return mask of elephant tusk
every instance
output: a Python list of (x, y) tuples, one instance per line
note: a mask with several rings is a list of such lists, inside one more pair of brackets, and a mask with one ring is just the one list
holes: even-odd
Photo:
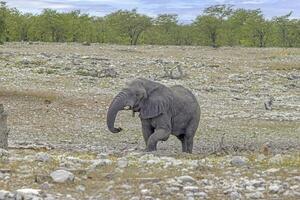
[(126, 106), (125, 105), (124, 110), (129, 110), (130, 108), (130, 106)]

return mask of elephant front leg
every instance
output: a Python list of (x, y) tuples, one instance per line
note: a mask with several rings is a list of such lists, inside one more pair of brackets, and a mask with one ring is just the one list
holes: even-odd
[(147, 147), (149, 137), (153, 134), (154, 130), (154, 128), (153, 128), (148, 120), (143, 120), (142, 123), (142, 129), (143, 137), (146, 145)]
[(153, 134), (149, 137), (147, 144), (147, 151), (156, 151), (156, 149), (158, 141), (166, 141), (170, 135), (170, 131), (165, 129), (156, 129)]

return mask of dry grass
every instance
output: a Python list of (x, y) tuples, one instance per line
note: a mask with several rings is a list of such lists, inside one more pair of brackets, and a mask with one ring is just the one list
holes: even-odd
[(30, 89), (19, 91), (21, 90), (12, 89), (0, 88), (0, 96), (3, 97), (29, 97), (37, 99), (47, 100), (51, 101), (56, 100), (61, 97), (61, 95), (57, 93), (51, 91), (35, 90)]

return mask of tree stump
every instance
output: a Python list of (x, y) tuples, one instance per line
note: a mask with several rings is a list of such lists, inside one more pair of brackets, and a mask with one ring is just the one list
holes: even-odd
[(0, 104), (0, 148), (4, 149), (8, 149), (8, 133), (9, 131), (7, 127), (7, 114), (4, 110), (3, 104)]

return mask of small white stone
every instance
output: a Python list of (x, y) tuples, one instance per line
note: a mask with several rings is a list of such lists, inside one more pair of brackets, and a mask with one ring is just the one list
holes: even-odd
[(50, 161), (50, 157), (47, 153), (41, 152), (40, 152), (36, 154), (35, 157), (36, 161), (45, 162), (46, 162)]
[(255, 193), (250, 193), (246, 194), (246, 197), (249, 199), (263, 199), (264, 197), (263, 193), (261, 192), (253, 192)]
[(53, 172), (50, 175), (52, 178), (54, 182), (62, 183), (68, 181), (73, 181), (75, 177), (74, 174), (68, 171), (64, 170), (57, 170)]
[(147, 189), (142, 189), (141, 192), (141, 194), (145, 195), (150, 194), (150, 191)]
[(34, 189), (28, 188), (24, 188), (26, 189), (20, 189), (16, 190), (16, 199), (26, 199), (41, 200), (40, 194), (41, 196), (41, 190)]
[(0, 148), (0, 158), (9, 156), (9, 152), (7, 150)]
[(249, 161), (248, 158), (241, 156), (233, 156), (231, 160), (230, 159), (230, 164), (233, 166), (242, 166), (246, 165)]
[(76, 188), (77, 191), (80, 192), (85, 192), (85, 187), (82, 185), (78, 185)]
[(0, 200), (4, 200), (8, 198), (9, 197), (11, 193), (8, 191), (4, 190), (0, 190)]
[(193, 177), (186, 175), (184, 176), (176, 177), (176, 181), (177, 180), (183, 183), (195, 183), (196, 181)]
[(281, 186), (276, 184), (273, 184), (269, 186), (269, 192), (272, 193), (278, 193), (281, 188)]
[(229, 196), (230, 196), (230, 200), (237, 200), (242, 198), (241, 194), (236, 191), (232, 191), (234, 192), (231, 192)]
[(199, 191), (199, 188), (196, 186), (185, 186), (184, 188), (183, 186), (183, 191), (186, 192), (191, 192), (195, 193)]
[(276, 173), (280, 171), (281, 170), (276, 168), (272, 168), (265, 171), (268, 173)]
[(104, 166), (111, 165), (112, 163), (112, 161), (108, 159), (101, 159), (93, 161), (93, 164), (89, 166), (88, 170), (89, 169), (90, 170), (94, 170), (99, 167)]
[(118, 167), (122, 168), (126, 168), (128, 165), (128, 160), (125, 158), (120, 158), (122, 159), (118, 159), (117, 163)]

